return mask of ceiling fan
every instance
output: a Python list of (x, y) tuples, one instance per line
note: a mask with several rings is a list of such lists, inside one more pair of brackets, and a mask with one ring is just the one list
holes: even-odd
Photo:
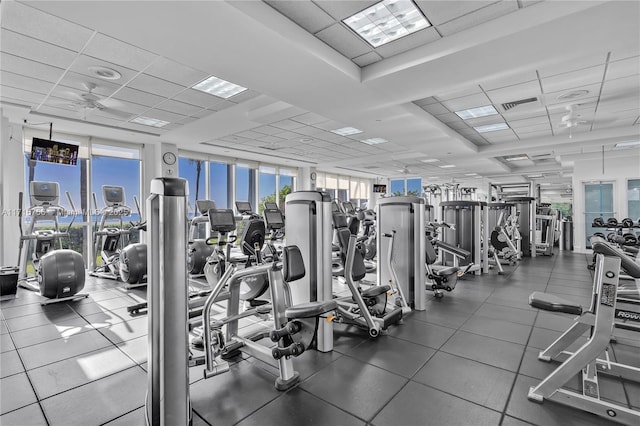
[(569, 128), (569, 137), (572, 138), (571, 130), (579, 125), (583, 124), (587, 124), (590, 122), (581, 119), (581, 115), (576, 113), (574, 109), (575, 105), (571, 104), (566, 106), (568, 113), (561, 118), (561, 122), (559, 123), (558, 127), (563, 128)]
[(95, 83), (89, 82), (84, 84), (88, 91), (80, 94), (73, 92), (69, 93), (75, 98), (72, 102), (71, 106), (79, 112), (85, 119), (87, 114), (95, 111), (99, 111), (121, 118), (126, 119), (130, 118), (133, 114), (117, 109), (120, 104), (117, 100), (101, 97), (92, 92), (97, 86)]
[(411, 173), (411, 171), (407, 165), (404, 165), (402, 169), (398, 169), (396, 170), (404, 175), (412, 174)]

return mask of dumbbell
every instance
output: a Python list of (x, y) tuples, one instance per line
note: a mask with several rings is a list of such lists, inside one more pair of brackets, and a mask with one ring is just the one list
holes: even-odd
[(595, 217), (597, 218), (593, 219), (592, 226), (595, 227), (604, 227), (605, 225), (604, 221), (602, 217)]
[(637, 238), (634, 234), (630, 233), (626, 233), (623, 235), (624, 241), (624, 245), (635, 245), (638, 243), (638, 239)]
[(611, 218), (607, 219), (607, 227), (612, 227), (610, 228), (618, 227), (618, 222), (616, 218)]
[(608, 242), (614, 243), (616, 239), (616, 233), (612, 232), (607, 234), (606, 238)]
[(634, 223), (632, 219), (630, 218), (624, 218), (621, 223), (623, 228), (632, 228), (634, 227)]

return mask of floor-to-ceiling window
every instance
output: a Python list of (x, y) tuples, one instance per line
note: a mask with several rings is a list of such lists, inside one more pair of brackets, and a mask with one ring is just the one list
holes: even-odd
[(259, 181), (258, 185), (259, 189), (258, 204), (257, 209), (254, 205), (254, 210), (261, 214), (264, 208), (264, 202), (277, 202), (276, 197), (277, 196), (276, 189), (276, 167), (272, 166), (259, 166)]
[(230, 182), (229, 175), (232, 168), (229, 164), (222, 162), (212, 162), (209, 163), (209, 199), (215, 202), (217, 208), (229, 208), (230, 202), (229, 198), (230, 194), (229, 187)]
[(249, 202), (255, 211), (256, 206), (256, 188), (255, 175), (256, 171), (255, 168), (247, 164), (237, 163), (235, 167), (235, 201), (245, 201)]
[(597, 217), (602, 217), (606, 223), (609, 217), (615, 217), (614, 206), (614, 182), (597, 182), (595, 183), (584, 183), (585, 203), (585, 225), (586, 247), (591, 248), (589, 237), (596, 232), (603, 232), (603, 230), (591, 227), (593, 220)]
[(192, 158), (180, 156), (178, 165), (179, 171), (179, 176), (187, 180), (189, 193), (188, 200), (188, 217), (192, 217), (196, 215), (196, 200), (205, 199), (207, 196), (205, 184), (206, 173), (205, 160), (196, 158)]
[(280, 208), (284, 211), (285, 207), (285, 201), (287, 195), (295, 190), (295, 184), (296, 174), (294, 170), (280, 168), (279, 171), (278, 196), (278, 204)]
[(422, 192), (422, 182), (421, 178), (408, 178), (407, 181), (406, 185), (407, 189), (407, 195), (420, 196)]
[[(633, 220), (635, 225), (640, 226), (640, 179), (629, 179), (627, 182), (627, 216)], [(640, 234), (640, 230), (636, 227), (635, 232), (636, 235)]]
[(390, 182), (390, 194), (393, 196), (401, 196), (405, 195), (405, 179), (391, 179)]

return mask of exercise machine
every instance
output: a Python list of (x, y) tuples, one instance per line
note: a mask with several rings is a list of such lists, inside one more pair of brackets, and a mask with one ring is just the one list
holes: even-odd
[[(640, 265), (636, 264), (621, 251), (602, 241), (592, 241), (593, 248), (597, 255), (594, 277), (593, 295), (590, 307), (585, 309), (580, 305), (553, 295), (537, 292), (530, 295), (529, 302), (532, 307), (560, 313), (579, 315), (570, 328), (537, 357), (544, 361), (558, 361), (563, 363), (536, 386), (529, 389), (528, 398), (536, 402), (547, 400), (571, 406), (628, 425), (640, 423), (640, 411), (601, 398), (599, 374), (610, 375), (640, 383), (640, 368), (615, 362), (610, 358), (608, 350), (611, 340), (615, 341), (614, 331), (616, 327), (640, 331), (640, 315), (637, 310), (631, 311), (621, 308), (618, 304), (618, 294), (619, 275), (621, 266), (635, 278), (640, 278)], [(582, 392), (562, 388), (577, 375), (581, 374)], [(586, 332), (590, 332), (589, 339), (574, 352), (566, 350)]]
[[(72, 250), (63, 248), (62, 239), (71, 237), (69, 232), (76, 218), (75, 207), (68, 191), (66, 195), (72, 212), (71, 220), (65, 231), (60, 231), (59, 218), (67, 215), (67, 211), (59, 204), (60, 192), (58, 183), (54, 182), (32, 181), (29, 186), (30, 198), (30, 206), (26, 213), (30, 218), (30, 223), (25, 233), (23, 227), (23, 193), (19, 192), (19, 226), (20, 232), (18, 285), (28, 290), (38, 292), (49, 300), (41, 303), (42, 305), (86, 298), (88, 294), (78, 293), (84, 288), (85, 278), (85, 265), (81, 254)], [(37, 225), (43, 222), (53, 222), (53, 229), (37, 229)], [(31, 260), (34, 270), (34, 274), (28, 274), (28, 260)]]
[(454, 250), (446, 250), (442, 260), (443, 266), (466, 266), (474, 264), (466, 270), (479, 275), (488, 271), (488, 230), (486, 225), (488, 220), (486, 203), (474, 201), (448, 201), (440, 203), (443, 221), (452, 227), (443, 228), (442, 241), (448, 246), (462, 249), (471, 254), (466, 258), (458, 258), (458, 264), (454, 263), (457, 257), (449, 252)]
[[(207, 227), (209, 222), (208, 211), (216, 208), (215, 202), (211, 200), (196, 200), (196, 207), (199, 214), (190, 221), (189, 226), (188, 259), (188, 272), (192, 278), (202, 277), (207, 258), (213, 253), (213, 246), (206, 243), (207, 238), (200, 238), (202, 226)], [(209, 231), (209, 237), (211, 236)]]

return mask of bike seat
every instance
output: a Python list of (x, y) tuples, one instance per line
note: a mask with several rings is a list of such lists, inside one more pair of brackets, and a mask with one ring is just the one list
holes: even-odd
[(288, 319), (307, 318), (316, 317), (328, 312), (336, 309), (337, 305), (336, 300), (324, 301), (320, 301), (298, 304), (286, 309), (285, 315)]
[(547, 311), (565, 313), (575, 315), (581, 315), (583, 311), (582, 306), (566, 299), (551, 294), (540, 292), (534, 292), (529, 297), (529, 305), (535, 308), (543, 309)]

